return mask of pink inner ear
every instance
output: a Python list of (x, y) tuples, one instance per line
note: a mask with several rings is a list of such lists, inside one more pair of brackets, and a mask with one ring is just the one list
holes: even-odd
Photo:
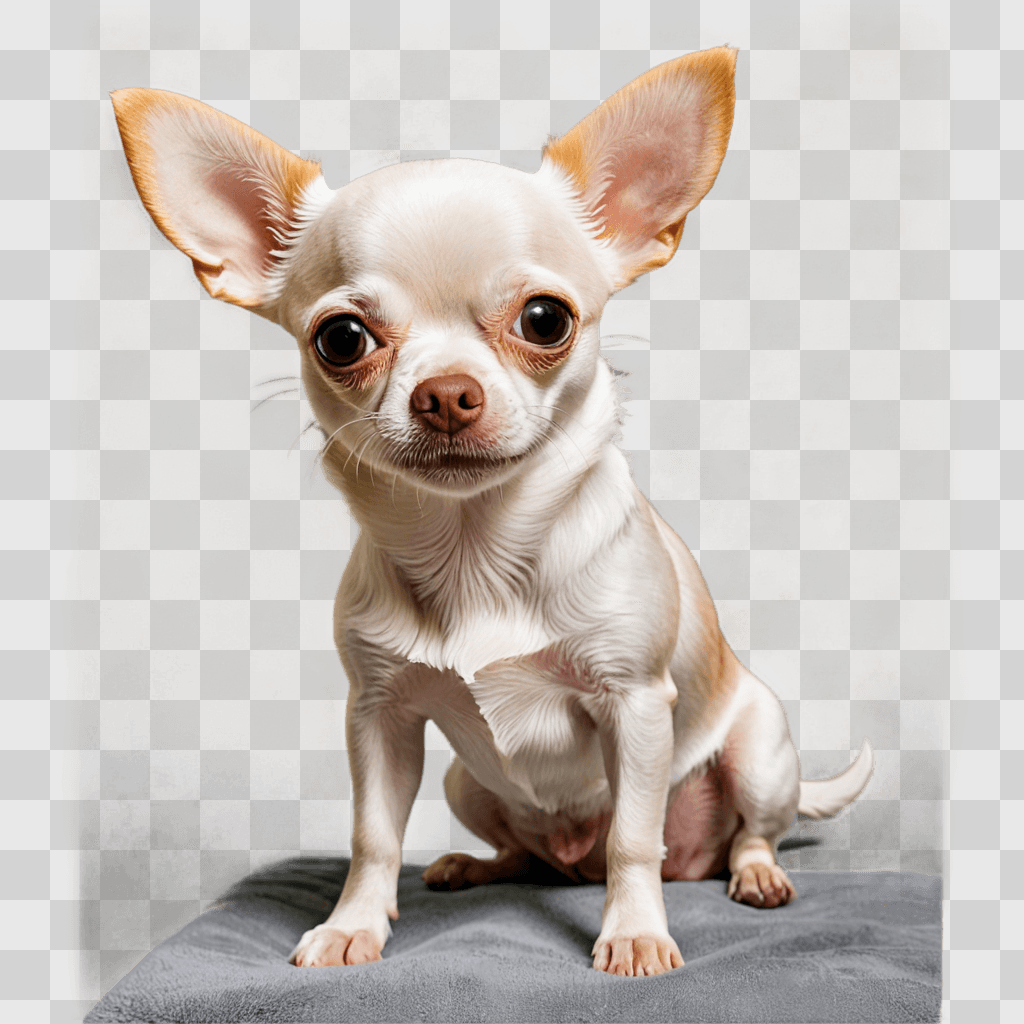
[(706, 133), (697, 114), (690, 125), (656, 125), (657, 131), (647, 130), (642, 137), (619, 139), (604, 176), (601, 217), (618, 238), (621, 247), (636, 252), (666, 228), (680, 220), (700, 197), (692, 195), (692, 185)]
[(220, 205), (230, 212), (237, 233), (230, 257), (238, 268), (255, 279), (261, 277), (272, 264), (271, 251), (281, 244), (275, 233), (274, 211), (270, 205), (267, 188), (247, 175), (247, 168), (220, 163), (205, 177), (205, 186)]

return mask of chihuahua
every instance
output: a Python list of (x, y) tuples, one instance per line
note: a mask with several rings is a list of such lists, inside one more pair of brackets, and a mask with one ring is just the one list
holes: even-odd
[(728, 896), (756, 907), (778, 907), (796, 896), (774, 850), (798, 813), (819, 818), (836, 814), (865, 788), (874, 763), (867, 740), (852, 765), (833, 780), (803, 781), (782, 705), (739, 661), (720, 633), (714, 605), (692, 554), (639, 492), (615, 440), (621, 416), (614, 374), (600, 355), (599, 322), (609, 295), (673, 257), (689, 213), (712, 187), (726, 149), (733, 118), (736, 50), (721, 47), (670, 60), (627, 84), (562, 137), (549, 141), (536, 174), (464, 158), (389, 165), (332, 192), (318, 169), (228, 116), (192, 99), (159, 90), (125, 89), (111, 94), (123, 145), (140, 198), (161, 232), (188, 257), (207, 292), (278, 323), (298, 340), (304, 390), (325, 433), (324, 472), (345, 497), (361, 529), (337, 593), (333, 633), (350, 686), (345, 725), (353, 791), (352, 860), (342, 894), (328, 919), (303, 935), (289, 960), (300, 967), (377, 961), (398, 912), (396, 894), (404, 831), (421, 780), (425, 722), (433, 719), (456, 752), (444, 782), (456, 818), (497, 852), (491, 859), (448, 853), (422, 874), (434, 889), (540, 877), (552, 867), (576, 882), (607, 882), (602, 926), (592, 950), (594, 968), (617, 975), (657, 975), (684, 963), (667, 926), (662, 880), (703, 879), (729, 869)]

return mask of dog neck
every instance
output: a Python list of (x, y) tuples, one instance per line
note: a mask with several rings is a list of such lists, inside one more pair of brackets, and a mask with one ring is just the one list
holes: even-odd
[(328, 463), (329, 474), (345, 495), (361, 533), (360, 541), (373, 549), (374, 556), (383, 559), (418, 606), (421, 616), (444, 624), (470, 621), (481, 613), (501, 614), (537, 603), (537, 597), (589, 561), (594, 551), (617, 531), (637, 499), (624, 457), (610, 442), (617, 427), (615, 387), (608, 366), (603, 363), (576, 415), (558, 426), (510, 479), (466, 497), (447, 496), (418, 486), (401, 475), (374, 468), (372, 486), (368, 467), (346, 465), (341, 453)]

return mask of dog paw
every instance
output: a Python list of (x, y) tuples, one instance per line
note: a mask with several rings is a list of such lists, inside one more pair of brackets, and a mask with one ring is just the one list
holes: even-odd
[(739, 902), (744, 902), (759, 908), (773, 908), (787, 903), (796, 898), (796, 891), (784, 870), (777, 865), (768, 865), (759, 862), (745, 866), (740, 872), (732, 875), (727, 895)]
[(289, 962), (300, 967), (319, 967), (362, 964), (382, 960), (381, 952), (382, 945), (368, 930), (345, 931), (326, 924), (321, 924), (303, 934), (289, 958)]
[(462, 853), (450, 853), (441, 857), (426, 868), (421, 877), (429, 888), (437, 890), (455, 890), (489, 881), (485, 876), (486, 872), (484, 863), (471, 855)]
[(632, 977), (653, 976), (683, 966), (684, 962), (676, 942), (669, 936), (639, 936), (635, 937), (614, 937), (604, 940), (599, 938), (593, 950), (594, 969), (615, 975)]

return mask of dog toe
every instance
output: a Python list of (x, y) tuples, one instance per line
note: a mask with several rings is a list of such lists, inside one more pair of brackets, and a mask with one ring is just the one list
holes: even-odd
[(289, 957), (289, 962), (299, 967), (319, 967), (361, 964), (381, 960), (381, 945), (368, 930), (350, 932), (335, 928), (325, 923), (304, 933)]
[(796, 892), (784, 870), (777, 865), (770, 865), (756, 863), (747, 865), (737, 875), (733, 875), (729, 889), (729, 895), (738, 902), (744, 902), (755, 907), (769, 909), (783, 905), (796, 897)]
[(635, 977), (651, 976), (667, 972), (683, 965), (684, 961), (674, 940), (667, 936), (644, 935), (635, 937), (615, 937), (597, 942), (594, 951), (594, 969), (618, 976)]
[(422, 879), (430, 888), (443, 891), (460, 889), (471, 883), (467, 877), (468, 869), (478, 861), (468, 854), (456, 853), (444, 855), (429, 866), (422, 874)]

